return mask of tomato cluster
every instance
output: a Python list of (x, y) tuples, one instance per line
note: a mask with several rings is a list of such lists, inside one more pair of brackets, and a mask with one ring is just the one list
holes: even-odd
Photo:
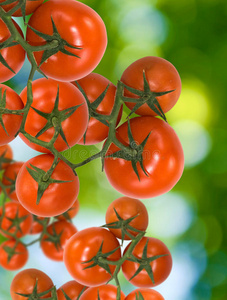
[[(64, 262), (74, 281), (66, 283), (57, 290), (48, 276), (40, 271), (32, 269), (23, 271), (16, 276), (11, 285), (11, 298), (20, 300), (33, 293), (32, 299), (47, 298), (56, 299), (125, 299), (129, 300), (164, 299), (161, 295), (150, 288), (163, 282), (169, 275), (172, 265), (171, 255), (166, 245), (156, 238), (145, 236), (145, 232), (148, 225), (148, 213), (145, 206), (139, 199), (152, 198), (167, 192), (173, 188), (181, 177), (184, 166), (184, 155), (179, 138), (168, 122), (165, 114), (176, 104), (181, 92), (181, 80), (176, 68), (168, 61), (160, 57), (148, 56), (137, 60), (127, 67), (116, 85), (101, 75), (93, 72), (103, 57), (107, 44), (107, 32), (104, 22), (95, 11), (83, 3), (73, 0), (9, 0), (0, 2), (0, 191), (4, 195), (0, 211), (0, 232), (7, 240), (0, 245), (0, 266), (10, 270), (18, 270), (26, 264), (28, 257), (28, 246), (33, 243), (25, 244), (21, 238), (28, 234), (39, 234), (38, 240), (43, 253), (51, 259)], [(101, 159), (102, 167), (111, 185), (124, 196), (116, 200), (107, 208), (106, 223), (103, 227), (93, 227), (78, 231), (71, 221), (78, 211), (78, 198), (80, 184), (76, 169), (97, 158)], [(80, 163), (73, 163), (61, 153), (77, 144), (92, 145), (102, 143), (101, 150)], [(8, 144), (18, 135), (30, 147), (42, 153), (25, 162), (17, 162), (13, 160), (12, 150)], [(6, 82), (19, 72), (27, 55), (31, 68), (27, 82), (19, 95), (11, 89)], [(139, 288), (126, 297), (120, 289), (117, 273), (121, 270), (128, 281)], [(11, 17), (22, 17), (26, 30), (25, 37), (19, 26)], [(126, 121), (121, 118), (125, 104), (130, 111)], [(120, 251), (125, 240), (131, 240), (125, 250)], [(43, 77), (34, 81), (34, 72), (39, 72)], [(117, 287), (108, 283), (111, 278), (115, 280)], [(24, 18), (31, 14), (27, 23)]]

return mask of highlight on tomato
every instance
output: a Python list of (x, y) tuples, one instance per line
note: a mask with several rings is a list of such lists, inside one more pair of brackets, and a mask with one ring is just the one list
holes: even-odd
[[(20, 203), (30, 212), (35, 215), (43, 217), (53, 217), (65, 212), (72, 206), (78, 195), (79, 191), (79, 181), (78, 176), (76, 176), (70, 166), (61, 160), (54, 163), (54, 156), (51, 154), (43, 154), (32, 158), (23, 165), (16, 179), (16, 192)], [(52, 171), (53, 162), (55, 166)]]
[[(45, 75), (56, 80), (63, 81), (73, 81), (84, 77), (93, 71), (100, 61), (104, 54), (107, 44), (107, 35), (105, 25), (100, 16), (91, 8), (80, 2), (72, 0), (49, 0), (40, 6), (33, 14), (29, 20), (26, 39), (30, 45), (37, 46), (42, 45), (46, 43), (44, 33), (49, 42), (57, 42), (57, 46), (51, 51), (35, 51), (34, 55), (38, 65)], [(41, 37), (39, 33), (41, 31)]]
[(176, 184), (182, 175), (184, 167), (184, 156), (182, 146), (178, 137), (173, 128), (164, 121), (158, 118), (150, 116), (134, 117), (120, 126), (116, 129), (116, 137), (124, 145), (130, 147), (131, 153), (122, 153), (118, 147), (112, 143), (107, 152), (104, 163), (104, 169), (108, 180), (115, 189), (126, 196), (134, 198), (149, 198), (158, 196), (171, 190)]

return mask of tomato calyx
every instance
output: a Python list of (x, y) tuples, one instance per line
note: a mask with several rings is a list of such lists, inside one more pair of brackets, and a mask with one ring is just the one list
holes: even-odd
[(0, 170), (2, 170), (2, 166), (5, 164), (8, 164), (12, 162), (13, 160), (9, 158), (5, 157), (7, 152), (7, 150), (5, 150), (2, 154), (1, 156), (0, 154)]
[[(6, 41), (2, 42), (1, 41), (0, 50), (1, 50), (5, 48), (6, 48), (18, 45), (19, 43), (15, 41), (13, 41), (13, 37), (9, 37)], [(12, 72), (15, 74), (16, 74), (15, 72), (9, 65), (4, 58), (0, 52), (0, 63), (1, 63), (6, 67)]]
[(7, 253), (7, 263), (9, 263), (13, 256), (17, 254), (21, 254), (21, 252), (16, 251), (17, 246), (19, 241), (15, 241), (15, 243), (13, 247), (10, 247), (6, 245), (3, 246), (4, 251)]
[(124, 97), (121, 98), (126, 102), (136, 103), (134, 107), (132, 109), (128, 117), (135, 113), (137, 109), (141, 107), (142, 105), (147, 104), (151, 110), (152, 110), (159, 116), (167, 122), (166, 116), (165, 115), (161, 107), (157, 98), (158, 97), (165, 95), (174, 91), (174, 90), (167, 91), (161, 92), (155, 92), (151, 91), (148, 81), (147, 82), (145, 71), (143, 71), (144, 90), (143, 91), (130, 87), (123, 83), (124, 87), (130, 92), (140, 97), (136, 98)]
[(45, 234), (47, 236), (42, 240), (44, 241), (48, 241), (54, 244), (56, 249), (59, 251), (61, 248), (62, 250), (61, 240), (60, 240), (64, 230), (63, 230), (59, 233), (57, 233), (55, 228), (55, 224), (53, 223), (52, 229), (53, 229), (52, 233), (50, 234), (47, 230)]
[(139, 291), (137, 295), (136, 293), (136, 300), (144, 300), (144, 298), (140, 291)]
[[(51, 18), (53, 33), (52, 35), (45, 34), (39, 31), (32, 27), (28, 24), (27, 25), (32, 31), (47, 42), (47, 45), (50, 45), (50, 48), (45, 49), (42, 56), (41, 60), (39, 64), (39, 67), (53, 55), (57, 54), (59, 51), (63, 53), (64, 54), (75, 57), (79, 58), (81, 57), (65, 49), (65, 47), (70, 47), (68, 48), (80, 50), (83, 48), (76, 46), (74, 46), (70, 44), (65, 40), (61, 37), (59, 33), (52, 17), (51, 15)], [(42, 46), (38, 48), (34, 46), (32, 51), (42, 50)]]
[(161, 257), (167, 256), (169, 254), (156, 255), (149, 257), (147, 256), (148, 240), (147, 241), (143, 250), (142, 256), (141, 258), (135, 257), (132, 253), (128, 259), (127, 260), (138, 263), (139, 265), (138, 269), (137, 270), (129, 280), (129, 281), (133, 279), (136, 276), (143, 270), (145, 270), (149, 276), (153, 284), (155, 284), (154, 276), (152, 268), (150, 264), (151, 262), (156, 260)]

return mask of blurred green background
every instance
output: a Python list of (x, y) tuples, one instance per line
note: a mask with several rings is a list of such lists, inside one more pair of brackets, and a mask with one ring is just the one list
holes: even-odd
[[(143, 201), (149, 211), (150, 220), (148, 234), (164, 241), (171, 250), (174, 260), (173, 272), (167, 281), (157, 288), (167, 300), (227, 300), (227, 157), (227, 124), (226, 120), (227, 102), (227, 1), (223, 0), (122, 0), (85, 0), (81, 1), (90, 6), (100, 14), (106, 24), (108, 35), (108, 47), (102, 61), (95, 71), (110, 79), (115, 85), (126, 67), (138, 58), (151, 55), (163, 57), (175, 65), (182, 79), (182, 94), (177, 104), (167, 115), (168, 120), (180, 137), (185, 153), (185, 170), (181, 179), (172, 191), (160, 197)], [(79, 229), (91, 226), (102, 225), (105, 221), (105, 211), (111, 201), (122, 196), (112, 189), (101, 170), (100, 161), (95, 161), (78, 170), (81, 186), (79, 198), (81, 209), (74, 222)], [(42, 260), (41, 253), (36, 260), (31, 254), (29, 266), (49, 264), (47, 270), (55, 274), (57, 283), (62, 284), (67, 280), (61, 273), (63, 265)], [(0, 269), (0, 290), (1, 300), (9, 299), (8, 288), (11, 279), (16, 272), (10, 274)], [(97, 150), (93, 147), (85, 148), (76, 146), (64, 154), (70, 159), (82, 159)], [(28, 68), (28, 63), (10, 83), (19, 91), (24, 87)], [(122, 277), (125, 294), (133, 289)], [(37, 254), (40, 249), (32, 248)], [(3, 286), (3, 281), (8, 282)]]

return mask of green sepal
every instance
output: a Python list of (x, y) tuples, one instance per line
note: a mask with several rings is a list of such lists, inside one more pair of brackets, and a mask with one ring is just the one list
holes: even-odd
[(57, 288), (53, 287), (43, 292), (39, 293), (38, 292), (38, 280), (36, 280), (36, 282), (32, 292), (30, 293), (25, 294), (21, 293), (14, 293), (16, 294), (26, 298), (26, 300), (34, 300), (34, 299), (38, 300), (42, 300), (43, 298), (43, 296), (47, 295), (50, 292), (54, 292), (54, 296), (53, 294), (51, 298), (45, 298), (47, 300), (57, 300), (56, 289)]

